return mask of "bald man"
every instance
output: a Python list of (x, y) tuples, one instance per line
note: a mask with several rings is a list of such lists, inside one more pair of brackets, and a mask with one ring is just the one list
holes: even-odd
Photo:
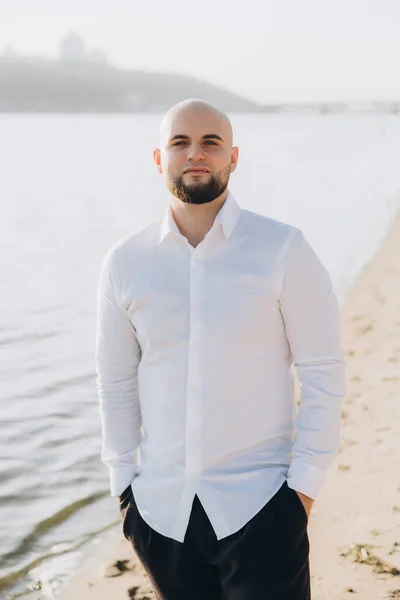
[[(179, 103), (168, 111), (161, 123), (159, 147), (154, 150), (154, 162), (170, 193), (166, 214), (112, 245), (104, 260), (99, 280), (96, 349), (97, 382), (102, 426), (102, 461), (109, 467), (111, 495), (118, 498), (124, 537), (131, 542), (158, 595), (165, 600), (310, 600), (308, 521), (311, 508), (321, 488), (326, 470), (339, 449), (341, 406), (345, 391), (344, 359), (340, 343), (338, 303), (327, 272), (298, 228), (241, 208), (227, 187), (238, 162), (238, 148), (234, 146), (230, 119), (216, 107), (197, 98)], [(295, 404), (291, 365), (295, 365), (302, 387), (300, 408)]]

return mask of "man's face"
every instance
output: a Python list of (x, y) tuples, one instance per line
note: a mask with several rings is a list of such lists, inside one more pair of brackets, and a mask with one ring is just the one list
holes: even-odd
[(232, 148), (232, 133), (229, 122), (213, 111), (206, 108), (196, 108), (190, 107), (179, 111), (165, 123), (161, 133), (161, 148), (155, 151), (154, 156), (159, 172), (164, 174), (167, 186), (173, 195), (185, 203), (200, 204), (210, 202), (219, 197), (226, 190), (231, 172), (235, 171), (237, 160), (237, 148)]

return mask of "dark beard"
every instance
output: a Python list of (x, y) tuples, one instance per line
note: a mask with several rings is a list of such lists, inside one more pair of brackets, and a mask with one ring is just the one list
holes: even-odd
[(231, 165), (229, 165), (210, 177), (208, 183), (197, 183), (186, 185), (183, 181), (183, 176), (176, 177), (173, 181), (172, 186), (172, 193), (183, 202), (193, 204), (203, 204), (211, 202), (220, 196), (226, 189), (228, 185), (231, 169)]

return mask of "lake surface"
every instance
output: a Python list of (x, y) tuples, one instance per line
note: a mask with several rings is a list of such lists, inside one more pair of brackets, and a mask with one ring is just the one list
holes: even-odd
[[(0, 306), (0, 598), (37, 599), (52, 598), (106, 531), (117, 531), (120, 525), (116, 498), (110, 497), (107, 468), (100, 462), (101, 430), (96, 394), (94, 363), (96, 288), (100, 265), (110, 244), (165, 212), (169, 197), (152, 161), (161, 115), (103, 116), (0, 115), (0, 273), (1, 283)], [(236, 143), (240, 149), (239, 166), (231, 178), (230, 189), (241, 206), (300, 227), (328, 269), (341, 303), (362, 266), (373, 256), (388, 227), (400, 194), (400, 117), (393, 115), (241, 115), (232, 115)]]

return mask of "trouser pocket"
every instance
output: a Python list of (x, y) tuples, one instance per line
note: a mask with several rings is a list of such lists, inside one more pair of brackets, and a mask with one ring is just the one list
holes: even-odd
[(122, 493), (120, 496), (119, 507), (120, 513), (123, 533), (126, 538), (126, 527), (127, 521), (131, 507), (131, 502), (133, 498), (132, 490), (130, 484)]
[[(288, 486), (287, 487), (287, 492), (291, 497), (292, 495), (292, 500), (296, 508), (296, 505), (299, 516), (306, 525), (308, 524), (308, 516), (304, 506), (301, 500), (296, 491)], [(295, 508), (294, 508), (295, 511), (297, 509)]]
[(132, 491), (131, 484), (129, 484), (125, 490), (124, 490), (120, 496), (120, 508), (124, 508), (129, 502), (132, 497)]

